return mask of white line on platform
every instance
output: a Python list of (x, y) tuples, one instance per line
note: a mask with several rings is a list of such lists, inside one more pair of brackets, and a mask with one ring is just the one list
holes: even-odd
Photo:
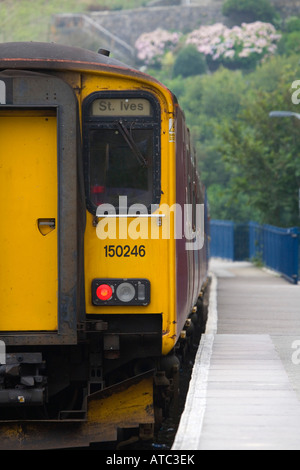
[(217, 277), (214, 273), (210, 274), (211, 280), (210, 292), (208, 310), (208, 317), (206, 327), (205, 334), (216, 334), (217, 332), (218, 317), (217, 304)]
[(197, 450), (201, 435), (204, 416), (206, 408), (206, 400), (208, 376), (210, 368), (210, 363), (215, 335), (217, 331), (217, 280), (216, 276), (211, 274), (212, 282), (211, 280), (208, 314), (208, 319), (205, 334), (202, 336), (195, 360), (193, 371), (189, 386), (185, 408), (182, 414), (177, 433), (171, 450)]

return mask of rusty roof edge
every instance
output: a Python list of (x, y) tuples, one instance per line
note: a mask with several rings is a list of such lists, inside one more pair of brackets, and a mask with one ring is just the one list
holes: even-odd
[(95, 72), (99, 71), (108, 73), (113, 71), (117, 74), (131, 76), (131, 77), (155, 84), (166, 90), (176, 99), (172, 92), (162, 83), (155, 78), (133, 67), (102, 54), (78, 47), (72, 46), (68, 46), (56, 43), (36, 42), (12, 42), (10, 43), (0, 43), (0, 70), (11, 69), (42, 70), (59, 70), (88, 71)]

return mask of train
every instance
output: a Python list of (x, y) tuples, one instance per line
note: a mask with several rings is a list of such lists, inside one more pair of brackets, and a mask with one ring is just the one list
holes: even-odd
[(139, 70), (115, 60), (108, 51), (101, 49), (97, 52), (54, 43), (14, 42), (0, 44), (0, 189), (1, 193), (0, 268), (0, 449), (50, 449), (88, 447), (98, 443), (118, 443), (131, 432), (141, 439), (152, 439), (157, 425), (165, 416), (178, 395), (178, 383), (182, 359), (195, 331), (204, 327), (206, 294), (209, 288), (209, 219), (206, 192), (197, 169), (196, 155), (182, 109), (173, 93), (159, 81)]

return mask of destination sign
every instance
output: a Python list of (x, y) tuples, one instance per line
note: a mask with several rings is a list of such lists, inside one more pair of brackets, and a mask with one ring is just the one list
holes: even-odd
[(92, 107), (92, 115), (101, 117), (114, 116), (127, 116), (131, 117), (138, 116), (143, 116), (148, 117), (152, 115), (152, 108), (150, 103), (147, 99), (137, 98), (114, 98), (112, 99), (97, 99), (93, 102)]

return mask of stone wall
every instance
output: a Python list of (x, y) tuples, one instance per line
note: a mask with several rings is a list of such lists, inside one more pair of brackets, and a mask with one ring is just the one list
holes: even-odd
[(178, 6), (142, 8), (131, 10), (92, 12), (86, 15), (70, 14), (54, 15), (51, 29), (51, 40), (57, 42), (84, 47), (95, 50), (100, 47), (108, 49), (114, 52), (114, 57), (132, 63), (132, 54), (130, 50), (134, 45), (137, 38), (144, 32), (151, 32), (158, 28), (187, 32), (191, 31), (204, 24), (212, 24), (220, 21), (226, 23), (226, 20), (221, 13), (221, 7), (223, 0), (201, 0), (201, 4), (187, 6), (183, 5)]
[[(190, 31), (204, 24), (210, 24), (221, 21), (225, 21), (220, 8), (216, 8), (216, 4), (212, 4), (208, 1), (206, 7), (197, 5), (187, 6), (165, 7), (159, 7), (149, 8), (145, 13), (145, 9), (127, 10), (111, 13), (107, 12), (103, 14), (92, 13), (91, 16), (95, 21), (114, 33), (119, 35), (122, 39), (133, 45), (142, 32), (150, 32), (160, 27), (167, 30), (172, 30), (185, 32)], [(223, 0), (218, 0), (219, 7), (221, 6)]]
[[(53, 17), (51, 40), (96, 50), (100, 47), (113, 51), (116, 58), (132, 63), (134, 62), (133, 48), (136, 40), (142, 32), (151, 32), (158, 28), (180, 31), (185, 33), (204, 25), (222, 22), (231, 27), (230, 21), (222, 15), (222, 8), (223, 0), (192, 0), (192, 5), (159, 6), (129, 10), (93, 12), (86, 15), (71, 14), (57, 15)], [(270, 0), (281, 13), (283, 17), (299, 14), (299, 0)]]

